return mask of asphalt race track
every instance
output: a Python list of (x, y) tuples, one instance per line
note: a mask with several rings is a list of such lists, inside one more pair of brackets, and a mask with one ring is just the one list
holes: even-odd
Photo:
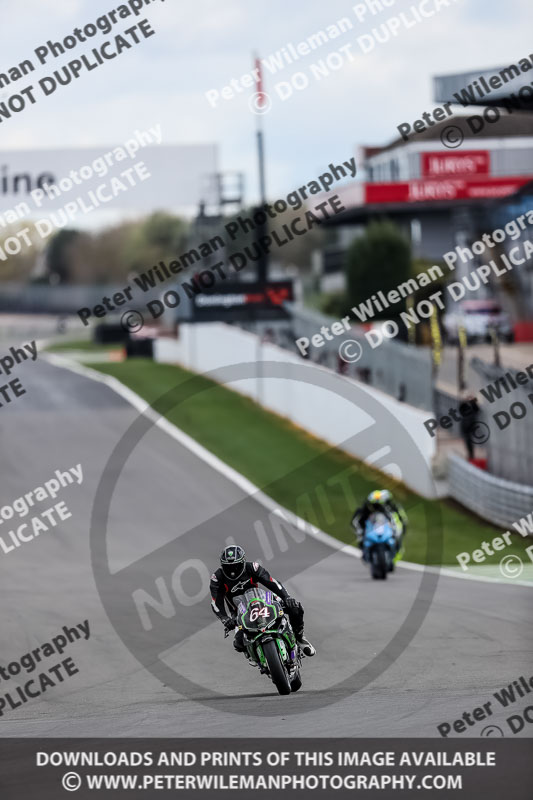
[[(3, 457), (1, 500), (5, 504), (40, 485), (57, 471), (82, 464), (84, 482), (65, 487), (56, 500), (64, 500), (73, 517), (0, 558), (2, 609), (1, 664), (15, 660), (60, 633), (61, 628), (89, 620), (91, 638), (70, 644), (62, 657), (71, 656), (80, 672), (16, 709), (5, 709), (0, 721), (3, 736), (378, 736), (438, 736), (437, 725), (485, 703), (495, 691), (522, 675), (531, 676), (531, 594), (526, 587), (462, 580), (441, 576), (426, 617), (406, 650), (364, 672), (377, 654), (387, 647), (408, 615), (424, 574), (401, 568), (387, 582), (373, 582), (361, 562), (310, 537), (282, 552), (274, 536), (270, 561), (258, 547), (257, 523), (269, 524), (267, 509), (159, 428), (153, 428), (140, 440), (119, 476), (109, 511), (108, 542), (112, 575), (106, 580), (105, 602), (112, 610), (114, 626), (103, 608), (91, 563), (89, 525), (97, 487), (112, 451), (139, 413), (107, 386), (38, 360), (19, 369), (28, 394), (2, 411), (0, 423)], [(208, 597), (186, 607), (174, 597), (175, 613), (164, 617), (154, 611), (151, 618), (162, 621), (145, 637), (130, 594), (142, 588), (153, 595), (158, 577), (167, 586), (177, 565), (192, 562), (211, 572), (229, 535), (244, 545), (251, 560), (261, 560), (306, 607), (307, 632), (319, 653), (304, 662), (302, 691), (288, 698), (278, 697), (272, 685), (237, 654), (210, 610)], [(158, 657), (186, 688), (184, 696), (156, 678)], [(192, 569), (182, 575), (180, 589), (187, 598), (201, 591), (199, 574)], [(485, 723), (501, 724), (511, 711), (495, 709), (495, 716), (468, 729), (462, 736), (479, 735)], [(348, 695), (338, 684), (356, 674), (359, 691)], [(130, 651), (123, 640), (136, 647), (148, 670)], [(0, 683), (2, 694), (16, 684), (13, 680)], [(97, 560), (96, 575), (105, 575), (106, 565)]]

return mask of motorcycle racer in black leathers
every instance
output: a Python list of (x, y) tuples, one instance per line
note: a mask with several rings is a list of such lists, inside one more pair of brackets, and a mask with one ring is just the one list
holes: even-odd
[[(236, 628), (236, 611), (235, 598), (256, 586), (261, 585), (281, 598), (298, 643), (304, 655), (315, 656), (316, 650), (304, 635), (303, 608), (301, 604), (290, 596), (283, 585), (271, 577), (267, 570), (257, 562), (246, 562), (244, 549), (237, 545), (225, 547), (220, 557), (220, 567), (211, 576), (210, 587), (212, 609), (228, 631)], [(243, 632), (239, 630), (234, 639), (234, 647), (239, 652), (245, 652), (246, 648), (243, 643)]]

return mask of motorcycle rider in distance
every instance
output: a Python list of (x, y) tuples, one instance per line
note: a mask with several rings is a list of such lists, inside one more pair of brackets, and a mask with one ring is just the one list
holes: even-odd
[(362, 549), (366, 523), (371, 515), (375, 513), (382, 513), (389, 519), (397, 540), (399, 553), (403, 545), (403, 538), (406, 532), (408, 519), (406, 514), (403, 508), (399, 502), (395, 501), (391, 492), (387, 490), (375, 490), (370, 493), (363, 504), (354, 513), (351, 523), (355, 530), (357, 541), (357, 546)]
[[(290, 596), (283, 585), (271, 577), (267, 570), (258, 563), (246, 561), (244, 549), (237, 545), (225, 547), (220, 556), (220, 567), (211, 576), (210, 587), (212, 609), (228, 632), (237, 626), (235, 598), (260, 584), (281, 598), (292, 627), (296, 640), (305, 656), (315, 656), (316, 650), (304, 635), (304, 610), (301, 604)], [(234, 637), (234, 646), (237, 652), (247, 652), (243, 640), (243, 631), (239, 630)]]

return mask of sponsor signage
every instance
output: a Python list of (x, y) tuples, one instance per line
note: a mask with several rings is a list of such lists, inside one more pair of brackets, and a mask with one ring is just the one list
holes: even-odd
[(261, 319), (265, 320), (284, 319), (289, 316), (282, 305), (286, 302), (292, 302), (294, 298), (293, 284), (291, 280), (269, 282), (265, 284), (238, 282), (227, 283), (211, 290), (198, 293), (192, 297), (193, 315), (193, 320), (198, 322), (209, 321), (233, 321)]
[(450, 178), (430, 179), (406, 182), (380, 183), (365, 184), (365, 200), (366, 204), (379, 203), (399, 203), (458, 200), (465, 199), (479, 199), (502, 198), (512, 195), (525, 185), (533, 181), (533, 175), (496, 178)]
[(425, 152), (421, 153), (421, 172), (422, 176), (431, 178), (443, 176), (466, 176), (474, 174), (483, 174), (488, 175), (490, 171), (490, 153), (486, 150), (471, 150), (458, 153), (434, 152)]
[[(208, 205), (217, 201), (212, 175), (217, 174), (217, 146), (208, 144), (182, 145), (150, 144), (141, 146), (142, 137), (139, 133), (139, 138), (128, 141), (129, 151), (121, 144), (107, 147), (22, 150), (0, 150), (0, 215), (22, 203), (29, 205), (30, 213), (25, 216), (39, 216), (50, 209), (58, 209), (81, 198), (86, 208), (96, 205), (95, 196), (100, 202), (99, 209), (111, 208), (120, 210), (149, 211), (155, 209), (196, 210), (200, 201), (205, 201)], [(49, 184), (59, 188), (43, 196), (42, 192), (31, 194)], [(143, 162), (142, 179), (136, 178), (133, 166)]]

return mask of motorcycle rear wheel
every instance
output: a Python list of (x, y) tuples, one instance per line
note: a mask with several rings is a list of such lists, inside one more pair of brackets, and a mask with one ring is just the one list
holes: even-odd
[(282, 663), (277, 645), (275, 641), (272, 640), (267, 642), (263, 646), (263, 652), (267, 661), (271, 677), (280, 695), (286, 695), (291, 693), (291, 688), (286, 671)]

